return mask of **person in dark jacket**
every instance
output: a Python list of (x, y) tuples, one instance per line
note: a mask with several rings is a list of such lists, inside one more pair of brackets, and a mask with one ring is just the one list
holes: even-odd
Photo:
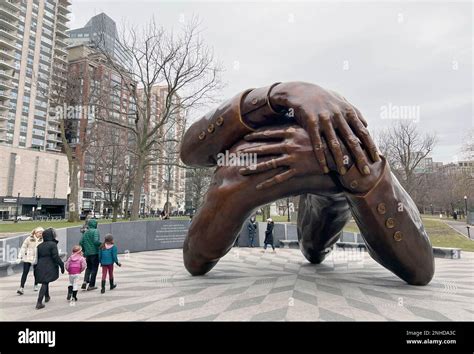
[(36, 268), (34, 272), (36, 281), (42, 284), (37, 301), (36, 309), (40, 309), (44, 308), (43, 299), (47, 302), (50, 302), (49, 283), (53, 282), (59, 278), (59, 268), (61, 269), (61, 273), (64, 273), (64, 266), (63, 262), (59, 256), (56, 237), (56, 233), (54, 229), (50, 228), (43, 232), (43, 242), (37, 247), (37, 255), (38, 259)]
[(247, 227), (248, 228), (249, 242), (249, 247), (254, 247), (254, 240), (256, 233), (257, 229), (257, 225), (256, 220), (254, 216), (252, 216), (249, 220)]
[(263, 253), (265, 251), (268, 245), (271, 245), (273, 252), (275, 252), (275, 248), (273, 242), (273, 233), (274, 223), (272, 219), (268, 217), (267, 222), (267, 228), (265, 232), (264, 249)]
[(88, 228), (83, 235), (80, 241), (79, 245), (82, 247), (85, 258), (86, 256), (87, 267), (85, 272), (84, 281), (81, 288), (83, 290), (89, 290), (87, 291), (98, 289), (95, 285), (99, 264), (99, 248), (101, 244), (100, 239), (100, 234), (97, 228), (97, 219), (90, 219), (88, 223)]
[(114, 277), (113, 273), (114, 267), (114, 263), (121, 267), (121, 263), (118, 261), (117, 252), (117, 248), (114, 244), (113, 236), (111, 234), (107, 234), (104, 243), (100, 246), (99, 253), (99, 259), (102, 269), (101, 294), (105, 293), (105, 287), (107, 275), (108, 272), (110, 285), (110, 290), (112, 290), (117, 286), (114, 282)]

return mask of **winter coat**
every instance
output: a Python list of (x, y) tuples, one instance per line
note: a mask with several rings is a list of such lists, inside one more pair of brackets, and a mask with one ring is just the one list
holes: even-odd
[(36, 264), (37, 260), (37, 247), (43, 242), (43, 238), (39, 238), (39, 239), (32, 235), (29, 235), (24, 241), (20, 249), (18, 256), (18, 260), (22, 261), (26, 263)]
[(248, 225), (248, 231), (249, 237), (254, 237), (256, 233), (257, 227), (257, 226), (256, 222), (253, 222), (249, 220)]
[(264, 244), (273, 244), (273, 233), (274, 223), (272, 222), (267, 224), (267, 228), (265, 232), (265, 237)]
[(63, 273), (64, 271), (64, 264), (59, 256), (57, 244), (58, 242), (54, 237), (52, 230), (48, 229), (43, 232), (43, 242), (39, 245), (37, 250), (38, 260), (37, 265), (34, 272), (35, 280), (39, 283), (49, 283), (54, 281), (59, 278), (59, 267)]
[(86, 263), (86, 259), (82, 256), (80, 252), (76, 252), (71, 255), (68, 259), (65, 264), (65, 268), (71, 276), (72, 275), (76, 275), (82, 273), (85, 269), (87, 265)]
[(99, 260), (101, 265), (110, 265), (115, 263), (118, 264), (117, 251), (117, 247), (113, 244), (106, 243), (104, 247), (105, 248), (100, 248), (99, 253)]
[(83, 235), (79, 243), (83, 250), (84, 256), (97, 255), (99, 252), (99, 246), (101, 245), (99, 232), (97, 228), (97, 220), (91, 218), (88, 223), (88, 229)]

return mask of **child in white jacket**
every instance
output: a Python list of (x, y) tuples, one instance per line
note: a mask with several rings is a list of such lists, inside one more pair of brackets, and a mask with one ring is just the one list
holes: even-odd
[[(16, 291), (20, 295), (24, 295), (24, 288), (29, 271), (32, 264), (34, 268), (37, 261), (37, 249), (38, 245), (42, 243), (42, 234), (44, 230), (42, 227), (36, 227), (31, 233), (24, 241), (20, 249), (18, 256), (18, 261), (23, 262), (23, 271), (21, 279), (20, 288)], [(35, 285), (34, 290), (38, 292), (38, 285), (35, 280)]]

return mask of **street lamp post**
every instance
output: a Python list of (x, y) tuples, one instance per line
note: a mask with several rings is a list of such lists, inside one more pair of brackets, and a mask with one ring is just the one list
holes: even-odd
[(19, 208), (20, 192), (18, 192), (16, 204), (16, 210), (14, 223), (17, 223), (18, 221)]
[(467, 195), (464, 196), (465, 207), (466, 223), (468, 223), (468, 208), (467, 199)]
[(290, 200), (288, 196), (287, 201), (287, 221), (290, 222)]
[(41, 198), (41, 196), (35, 196), (36, 204), (36, 208), (33, 214), (33, 220), (36, 220), (38, 209), (39, 202)]

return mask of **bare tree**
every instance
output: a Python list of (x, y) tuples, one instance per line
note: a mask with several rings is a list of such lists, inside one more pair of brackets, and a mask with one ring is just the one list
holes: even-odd
[(463, 142), (462, 148), (462, 152), (466, 159), (470, 161), (474, 161), (474, 128), (469, 130), (465, 137), (464, 144)]
[(418, 173), (421, 167), (420, 163), (432, 152), (437, 140), (435, 134), (421, 134), (418, 129), (416, 123), (412, 121), (399, 121), (398, 123), (386, 129), (379, 134), (378, 139), (379, 148), (388, 161), (391, 166), (393, 171), (397, 176), (408, 193), (413, 196), (415, 192), (420, 190), (420, 186), (424, 179), (419, 177), (424, 173)]
[(93, 134), (94, 138), (88, 149), (88, 157), (93, 160), (94, 168), (94, 185), (103, 193), (106, 204), (110, 205), (112, 209), (112, 221), (116, 222), (118, 213), (122, 211), (122, 204), (125, 197), (130, 193), (133, 183), (135, 170), (129, 155), (130, 146), (127, 137), (128, 132), (105, 123), (99, 124)]
[[(110, 65), (125, 79), (131, 77), (134, 84), (128, 85), (128, 93), (136, 107), (135, 116), (125, 121), (111, 119), (109, 114), (99, 118), (112, 124), (127, 129), (135, 136), (136, 146), (133, 152), (136, 171), (133, 192), (133, 200), (131, 214), (132, 221), (138, 218), (142, 188), (147, 167), (156, 163), (157, 153), (162, 150), (169, 139), (159, 134), (160, 128), (169, 122), (178, 111), (194, 109), (213, 100), (213, 95), (221, 86), (219, 76), (221, 69), (219, 65), (215, 62), (213, 52), (203, 41), (199, 29), (199, 23), (194, 19), (186, 25), (182, 29), (177, 35), (156, 24), (153, 18), (141, 28), (127, 26), (122, 33), (121, 43), (133, 59), (131, 69), (126, 69), (117, 64), (113, 57), (103, 49), (103, 53)], [(156, 114), (152, 111), (153, 95), (153, 87), (158, 84), (166, 86), (166, 94), (161, 111)]]
[(210, 185), (213, 173), (213, 169), (207, 168), (191, 168), (187, 170), (187, 183), (190, 183), (190, 185), (187, 192), (191, 194), (192, 198), (192, 208), (196, 210), (202, 205), (204, 197)]

